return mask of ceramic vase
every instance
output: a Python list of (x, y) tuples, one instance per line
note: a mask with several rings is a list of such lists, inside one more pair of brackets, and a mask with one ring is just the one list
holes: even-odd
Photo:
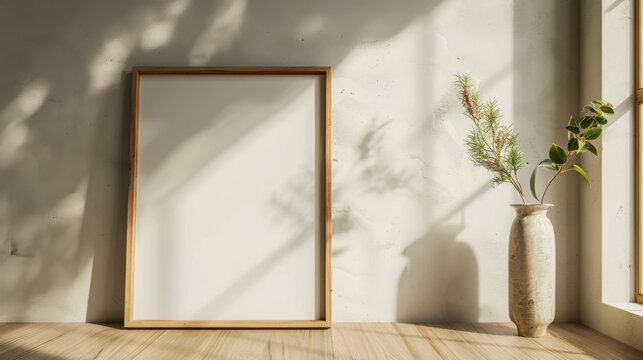
[(509, 283), (509, 313), (511, 321), (516, 325), (520, 336), (531, 337), (541, 337), (545, 335), (548, 325), (553, 321), (555, 313), (555, 237), (552, 224), (547, 215), (548, 209), (554, 205), (547, 204), (510, 205), (517, 211), (511, 227), (509, 247), (509, 269), (508, 273)]

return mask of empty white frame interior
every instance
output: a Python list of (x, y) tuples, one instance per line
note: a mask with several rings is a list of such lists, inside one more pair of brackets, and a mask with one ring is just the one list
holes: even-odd
[(138, 110), (138, 152), (135, 237), (133, 255), (132, 320), (317, 320), (323, 317), (323, 283), (319, 199), (320, 130), (323, 122), (323, 75), (250, 75), (246, 74), (168, 75), (142, 74), (140, 78)]

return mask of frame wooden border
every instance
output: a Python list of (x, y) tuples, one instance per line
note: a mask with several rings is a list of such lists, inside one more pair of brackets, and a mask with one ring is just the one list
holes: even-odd
[[(330, 150), (331, 118), (331, 67), (132, 67), (132, 118), (131, 122), (128, 197), (125, 301), (124, 314), (124, 327), (129, 328), (329, 328), (331, 324), (331, 243), (332, 231), (331, 202), (331, 154)], [(136, 212), (137, 177), (139, 89), (141, 75), (218, 75), (303, 75), (307, 74), (324, 76), (325, 85), (324, 124), (321, 136), (323, 146), (322, 167), (324, 183), (322, 187), (321, 202), (324, 218), (322, 225), (323, 240), (324, 292), (323, 304), (324, 316), (322, 320), (263, 320), (259, 321), (235, 320), (182, 321), (178, 320), (133, 320), (133, 285)]]
[(643, 211), (640, 206), (643, 206), (643, 191), (641, 190), (643, 177), (643, 167), (641, 163), (643, 156), (641, 152), (643, 149), (642, 138), (643, 132), (641, 128), (641, 113), (640, 106), (643, 102), (643, 90), (640, 77), (642, 69), (642, 65), (643, 59), (640, 53), (642, 48), (641, 23), (641, 0), (635, 0), (635, 42), (634, 46), (635, 56), (635, 110), (635, 193), (635, 296), (635, 301), (643, 304), (643, 264), (640, 263), (643, 261), (643, 228)]

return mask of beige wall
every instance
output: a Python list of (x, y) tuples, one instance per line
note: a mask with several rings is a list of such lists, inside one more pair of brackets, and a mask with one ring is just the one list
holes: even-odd
[[(333, 314), (336, 321), (507, 321), (507, 241), (513, 214), (508, 204), (519, 200), (508, 185), (493, 189), (484, 170), (472, 167), (462, 146), (469, 125), (456, 102), (452, 82), (455, 71), (472, 72), (482, 85), (483, 96), (499, 99), (506, 118), (520, 133), (528, 166), (519, 176), (526, 187), (531, 167), (545, 156), (551, 141), (564, 142), (566, 119), (578, 112), (579, 62), (579, 1), (537, 1), (476, 0), (266, 1), (90, 1), (5, 1), (0, 12), (1, 78), (0, 95), (0, 321), (53, 321), (116, 320), (122, 318), (123, 300), (130, 80), (128, 73), (133, 65), (273, 66), (322, 65), (333, 66)], [(578, 180), (571, 175), (555, 185), (548, 200), (556, 204), (550, 214), (557, 231), (557, 321), (576, 321), (579, 317)]]

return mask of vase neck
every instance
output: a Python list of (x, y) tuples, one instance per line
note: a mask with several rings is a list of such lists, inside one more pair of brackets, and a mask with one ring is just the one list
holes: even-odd
[(549, 209), (554, 205), (550, 204), (513, 204), (509, 206), (514, 208), (518, 217), (523, 217), (531, 215), (545, 215)]

